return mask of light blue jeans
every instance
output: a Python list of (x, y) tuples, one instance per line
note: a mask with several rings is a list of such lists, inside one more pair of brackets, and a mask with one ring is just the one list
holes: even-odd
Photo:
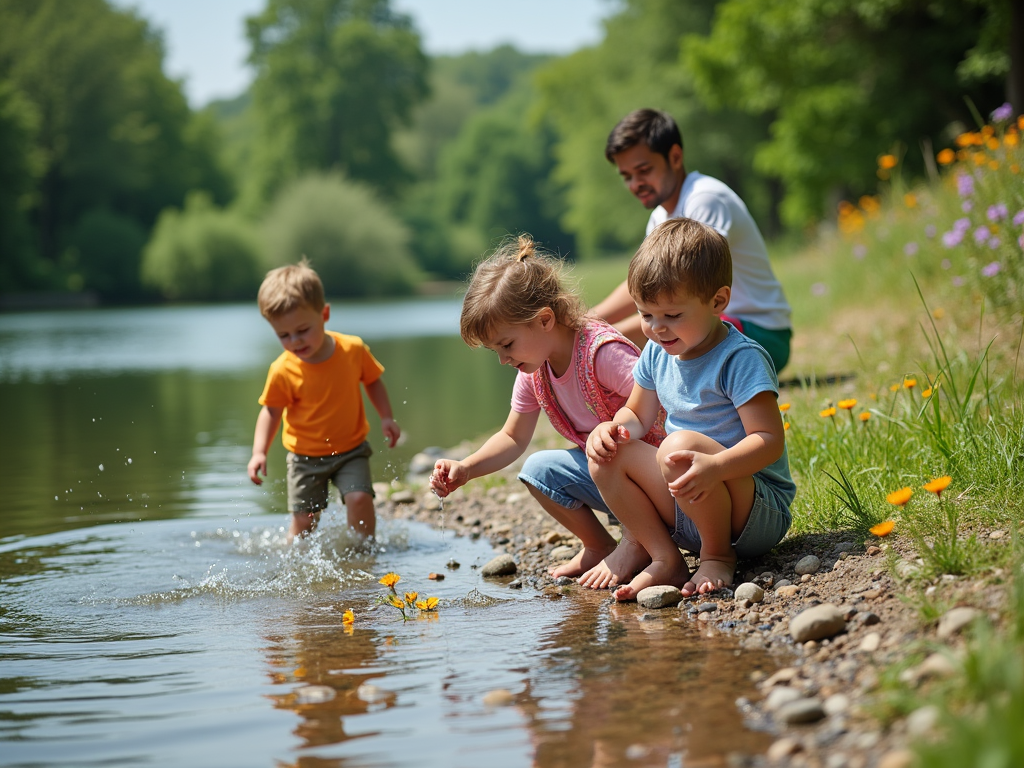
[(529, 456), (518, 476), (519, 480), (532, 486), (559, 505), (569, 509), (576, 509), (584, 505), (592, 509), (606, 513), (610, 512), (589, 472), (587, 458), (583, 450), (576, 448), (565, 450), (541, 450)]

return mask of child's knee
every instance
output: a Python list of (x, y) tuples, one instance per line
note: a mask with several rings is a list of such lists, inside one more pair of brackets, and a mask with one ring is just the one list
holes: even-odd
[(675, 451), (684, 450), (700, 450), (705, 440), (705, 436), (693, 431), (687, 430), (681, 430), (669, 434), (663, 441), (658, 449), (658, 460), (660, 461), (668, 454)]
[(346, 507), (364, 507), (368, 505), (372, 508), (373, 502), (373, 495), (364, 491), (352, 491), (344, 495), (343, 500)]

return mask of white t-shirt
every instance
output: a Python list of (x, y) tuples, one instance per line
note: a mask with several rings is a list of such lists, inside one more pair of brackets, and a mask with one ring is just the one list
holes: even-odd
[(689, 172), (685, 178), (676, 207), (670, 214), (660, 205), (651, 212), (646, 231), (648, 235), (660, 224), (671, 218), (689, 217), (711, 226), (728, 240), (733, 261), (733, 279), (731, 299), (725, 313), (767, 329), (778, 330), (791, 328), (791, 311), (781, 286), (772, 270), (765, 243), (757, 226), (743, 202), (735, 192), (721, 181), (697, 172)]

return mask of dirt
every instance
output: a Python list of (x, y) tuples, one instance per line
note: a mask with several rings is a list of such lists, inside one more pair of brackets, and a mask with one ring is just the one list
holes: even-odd
[[(737, 702), (750, 726), (772, 732), (777, 739), (766, 755), (728, 755), (726, 766), (802, 766), (828, 768), (895, 768), (914, 764), (906, 746), (916, 736), (925, 736), (936, 726), (931, 710), (882, 720), (884, 690), (880, 683), (887, 669), (905, 667), (899, 685), (915, 687), (951, 672), (938, 660), (922, 661), (938, 646), (960, 652), (965, 640), (959, 630), (939, 640), (939, 620), (924, 620), (917, 600), (905, 600), (906, 580), (916, 567), (915, 556), (899, 538), (856, 537), (843, 532), (801, 535), (784, 541), (764, 559), (739, 564), (734, 588), (751, 581), (764, 589), (761, 602), (737, 600), (732, 589), (684, 600), (677, 606), (660, 610), (680, 611), (690, 621), (703, 623), (707, 630), (731, 634), (741, 648), (765, 648), (778, 655), (780, 671), (756, 682), (762, 698)], [(571, 579), (552, 580), (547, 573), (555, 562), (552, 552), (575, 553), (581, 543), (545, 514), (515, 477), (520, 462), (497, 475), (471, 482), (444, 501), (443, 526), (457, 535), (487, 538), (496, 549), (512, 555), (519, 569), (509, 588), (582, 589)], [(985, 580), (944, 577), (934, 582), (929, 598), (934, 606), (972, 606), (997, 621), (1006, 596), (997, 573)], [(412, 483), (413, 493), (395, 494), (382, 504), (385, 515), (441, 525), (439, 502), (425, 487)], [(843, 619), (841, 628), (820, 639), (799, 643), (793, 639), (791, 622), (801, 611), (823, 604), (836, 606)], [(810, 554), (820, 561), (813, 573), (797, 574), (796, 564)], [(533, 447), (551, 447), (555, 435), (541, 433)], [(467, 456), (473, 446), (465, 445), (445, 453), (453, 457)], [(993, 547), (1005, 542), (1007, 535), (990, 538), (983, 536)], [(801, 704), (787, 707), (781, 700), (799, 698)], [(633, 603), (638, 617), (648, 611)], [(786, 722), (806, 717), (807, 722)]]

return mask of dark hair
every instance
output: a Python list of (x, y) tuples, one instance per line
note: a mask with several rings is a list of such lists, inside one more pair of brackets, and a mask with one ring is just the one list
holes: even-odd
[(628, 267), (627, 288), (633, 298), (642, 302), (656, 302), (661, 297), (674, 295), (682, 289), (704, 302), (710, 301), (721, 287), (732, 285), (732, 263), (728, 240), (710, 226), (689, 218), (675, 218), (662, 223), (646, 238), (632, 259)]
[(606, 159), (611, 163), (616, 154), (629, 149), (642, 142), (652, 151), (667, 157), (672, 147), (677, 144), (682, 148), (683, 140), (678, 126), (673, 118), (667, 113), (657, 110), (647, 108), (636, 110), (630, 113), (615, 126), (608, 137), (605, 150)]

